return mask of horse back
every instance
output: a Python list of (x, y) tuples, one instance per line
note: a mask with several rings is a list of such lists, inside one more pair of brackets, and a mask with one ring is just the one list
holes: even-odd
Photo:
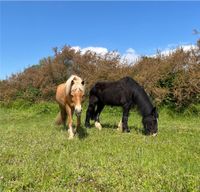
[(120, 81), (106, 82), (97, 82), (92, 89), (91, 88), (90, 95), (91, 97), (96, 96), (100, 101), (106, 105), (116, 106), (125, 104), (127, 102), (131, 101), (132, 94), (131, 89), (127, 84), (122, 81), (118, 80)]

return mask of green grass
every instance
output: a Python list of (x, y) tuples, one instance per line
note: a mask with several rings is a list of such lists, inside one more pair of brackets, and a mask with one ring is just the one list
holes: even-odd
[[(129, 122), (131, 133), (120, 133), (115, 129), (121, 117), (121, 113), (120, 109), (112, 108), (107, 107), (102, 113), (101, 120), (103, 127), (102, 132), (93, 127), (87, 130), (83, 128), (78, 135), (72, 140), (68, 140), (67, 131), (63, 130), (62, 126), (58, 127), (54, 125), (54, 121), (57, 111), (57, 106), (53, 104), (43, 104), (42, 106), (37, 105), (25, 110), (21, 110), (1, 108), (0, 111), (0, 191), (53, 191), (58, 192), (65, 191), (87, 191), (142, 191), (200, 191), (200, 118), (196, 116), (171, 115), (166, 109), (160, 111), (159, 126), (159, 133), (157, 137), (147, 137), (142, 134), (141, 118), (136, 112), (131, 112)], [(84, 121), (85, 111), (82, 117), (82, 125)]]

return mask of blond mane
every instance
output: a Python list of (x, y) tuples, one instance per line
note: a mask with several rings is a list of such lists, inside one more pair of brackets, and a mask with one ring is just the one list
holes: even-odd
[[(79, 88), (77, 89), (79, 89), (84, 92), (85, 90), (85, 85), (82, 85), (82, 81), (83, 81), (79, 76), (75, 75), (71, 75), (68, 80), (67, 79), (65, 86), (66, 84), (66, 95), (69, 95), (71, 90)], [(71, 87), (71, 82), (74, 81), (74, 83)]]

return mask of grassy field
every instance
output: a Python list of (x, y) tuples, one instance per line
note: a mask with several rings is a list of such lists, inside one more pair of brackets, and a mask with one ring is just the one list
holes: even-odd
[[(21, 110), (1, 108), (0, 111), (0, 191), (49, 191), (53, 191), (58, 192), (65, 191), (123, 191), (127, 192), (138, 191), (164, 191), (200, 191), (200, 118), (196, 116), (171, 115), (170, 111), (164, 110), (160, 110), (159, 128), (159, 133), (157, 137), (146, 137), (142, 133), (141, 117), (135, 112), (131, 112), (129, 122), (131, 133), (121, 133), (115, 129), (121, 117), (120, 109), (112, 108), (107, 108), (102, 112), (101, 120), (103, 127), (102, 132), (93, 127), (87, 130), (83, 128), (79, 132), (79, 136), (76, 136), (74, 140), (67, 140), (67, 131), (54, 125), (54, 121), (57, 111), (57, 106), (53, 104), (44, 105), (40, 106), (34, 106), (26, 110)], [(82, 125), (86, 114), (83, 113)]]

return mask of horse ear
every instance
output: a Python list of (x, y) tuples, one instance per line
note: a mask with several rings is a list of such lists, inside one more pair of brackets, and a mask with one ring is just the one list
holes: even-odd
[(74, 80), (71, 81), (71, 87), (74, 83)]
[(85, 83), (84, 79), (81, 83), (83, 86)]
[(77, 80), (77, 79), (76, 75), (73, 79), (73, 80)]

